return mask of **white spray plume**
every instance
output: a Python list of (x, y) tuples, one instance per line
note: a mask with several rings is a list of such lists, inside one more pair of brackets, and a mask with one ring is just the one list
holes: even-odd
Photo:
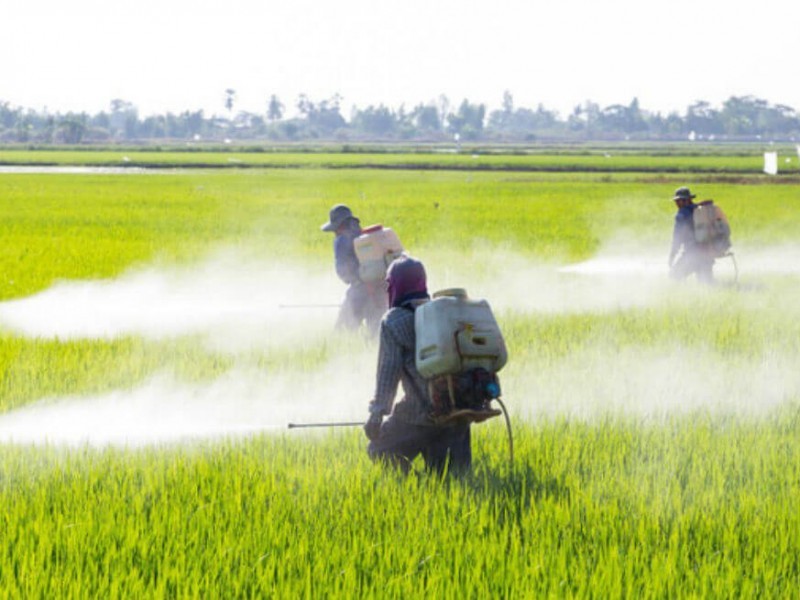
[[(597, 313), (662, 305), (677, 294), (703, 294), (710, 291), (690, 278), (684, 286), (670, 280), (667, 262), (667, 249), (630, 241), (619, 240), (608, 244), (595, 256), (585, 261), (564, 265), (543, 264), (523, 257), (517, 253), (500, 250), (489, 252), (474, 251), (468, 256), (437, 256), (428, 270), (430, 279), (436, 286), (432, 290), (450, 287), (466, 287), (471, 297), (488, 299), (494, 309), (550, 314)], [(718, 258), (714, 268), (715, 278), (722, 287), (730, 287), (737, 283), (744, 287), (800, 276), (800, 246), (792, 243), (772, 247), (748, 245), (734, 247), (735, 256)]]
[(134, 270), (114, 280), (61, 282), (33, 296), (0, 304), (0, 323), (21, 334), (33, 337), (68, 339), (86, 338), (110, 339), (136, 334), (149, 339), (162, 339), (185, 335), (204, 335), (218, 350), (281, 345), (329, 331), (345, 288), (329, 270), (313, 270), (284, 263), (277, 265), (242, 259), (228, 253), (220, 253), (198, 266), (183, 268)]
[(476, 248), (467, 256), (450, 255), (436, 256), (428, 269), (434, 290), (449, 287), (465, 287), (470, 297), (487, 299), (496, 311), (510, 310), (520, 312), (556, 314), (591, 312), (606, 312), (635, 307), (652, 305), (661, 302), (673, 286), (667, 275), (666, 252), (657, 252), (651, 247), (620, 242), (610, 245), (593, 258), (579, 263), (562, 265), (531, 260), (511, 250)]
[(752, 244), (734, 247), (736, 257), (741, 273), (745, 276), (800, 276), (800, 244), (787, 243), (782, 245), (758, 246)]
[[(194, 268), (131, 272), (113, 281), (61, 283), (33, 297), (0, 304), (0, 323), (26, 335), (67, 338), (135, 335), (156, 338), (202, 333), (215, 348), (236, 349), (311, 342), (330, 333), (337, 310), (290, 309), (280, 307), (288, 304), (338, 303), (344, 289), (329, 269), (286, 266), (280, 268), (222, 253)], [(155, 377), (139, 388), (82, 398), (49, 399), (0, 416), (0, 442), (137, 445), (252, 433), (284, 428), (289, 421), (361, 420), (374, 383), (375, 347), (357, 355), (339, 356), (313, 372), (279, 372), (235, 369), (213, 382), (187, 384), (167, 375)], [(584, 348), (551, 365), (519, 365), (512, 357), (501, 377), (508, 402), (516, 416), (534, 419), (549, 416), (589, 417), (616, 412), (649, 417), (701, 409), (760, 414), (800, 395), (800, 377), (794, 357), (777, 350), (759, 363), (728, 362), (712, 352), (692, 351), (692, 367), (687, 371), (685, 349), (633, 348), (628, 349)], [(426, 263), (432, 291), (445, 287), (466, 287), (471, 296), (487, 298), (497, 311), (554, 313), (613, 310), (662, 302), (675, 287), (667, 278), (664, 256), (639, 250), (635, 253), (608, 250), (588, 261), (562, 268), (534, 263), (511, 252), (496, 251), (455, 257), (434, 253)], [(737, 251), (743, 277), (778, 276), (794, 292), (800, 269), (800, 247), (791, 246)], [(785, 286), (779, 299), (770, 289), (741, 301), (743, 306), (762, 311), (764, 303), (800, 317)]]
[(289, 422), (361, 421), (365, 419), (374, 381), (375, 353), (366, 351), (361, 354), (337, 358), (313, 372), (289, 372), (273, 373), (251, 369), (235, 369), (211, 382), (183, 383), (168, 375), (157, 375), (138, 388), (87, 397), (47, 399), (0, 416), (0, 443), (133, 447), (223, 437), (237, 437), (270, 431), (285, 430)]
[(555, 363), (528, 366), (524, 369), (512, 369), (514, 376), (504, 379), (507, 404), (516, 415), (526, 419), (556, 418), (563, 417), (590, 420), (607, 414), (646, 420), (654, 420), (700, 412), (712, 415), (733, 415), (747, 417), (763, 417), (789, 402), (800, 403), (800, 376), (795, 357), (779, 351), (769, 352), (760, 360), (753, 362), (740, 358), (733, 360), (704, 349), (637, 347), (618, 349), (600, 345), (575, 352)]
[[(314, 269), (305, 266), (261, 262), (222, 252), (196, 266), (182, 268), (134, 270), (114, 280), (61, 282), (31, 297), (0, 303), (0, 324), (24, 336), (65, 339), (90, 338), (110, 339), (134, 334), (153, 340), (195, 334), (205, 335), (210, 345), (219, 350), (274, 346), (313, 338), (319, 331), (329, 331), (345, 289), (327, 265)], [(564, 266), (538, 263), (511, 251), (475, 249), (468, 256), (434, 252), (429, 260), (425, 258), (430, 290), (464, 286), (472, 297), (488, 299), (497, 311), (557, 313), (609, 311), (661, 303), (676, 287), (668, 280), (665, 253), (628, 245), (610, 247), (588, 261)], [(800, 275), (800, 247), (789, 245), (783, 247), (736, 250), (741, 280), (764, 275)], [(722, 282), (734, 280), (733, 262), (728, 258), (717, 261), (716, 273)]]

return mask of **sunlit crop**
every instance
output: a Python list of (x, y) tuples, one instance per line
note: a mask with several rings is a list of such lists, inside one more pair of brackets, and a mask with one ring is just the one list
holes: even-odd
[[(222, 250), (252, 264), (290, 263), (304, 268), (298, 277), (331, 267), (331, 239), (318, 230), (332, 204), (348, 202), (366, 225), (378, 221), (395, 228), (408, 249), (425, 261), (436, 284), (465, 286), (493, 302), (509, 348), (509, 363), (500, 377), (514, 423), (515, 462), (509, 463), (508, 442), (499, 419), (474, 428), (475, 473), (464, 479), (437, 479), (418, 468), (406, 478), (369, 463), (360, 429), (324, 430), (317, 435), (277, 429), (132, 447), (0, 443), (0, 589), (6, 597), (621, 597), (790, 597), (800, 586), (800, 383), (796, 367), (800, 336), (798, 246), (800, 186), (752, 176), (735, 182), (706, 176), (340, 169), (171, 170), (144, 174), (0, 174), (0, 217), (4, 233), (0, 259), (0, 309), (66, 281), (115, 281), (133, 269), (191, 269)], [(213, 345), (204, 331), (158, 338), (133, 332), (105, 339), (26, 336), (0, 321), (0, 425), (18, 409), (136, 389), (161, 373), (201, 389), (227, 376), (268, 382), (257, 397), (276, 404), (335, 403), (343, 393), (355, 411), (366, 410), (375, 346), (357, 336), (338, 337), (327, 328), (296, 343)], [(557, 266), (631, 252), (645, 264), (666, 262), (673, 211), (671, 192), (683, 183), (721, 203), (731, 221), (740, 272), (735, 282), (729, 261), (719, 267), (721, 286), (671, 285), (654, 277), (561, 273)], [(327, 375), (346, 367), (349, 356), (360, 385), (345, 391)], [(468, 157), (425, 156), (424, 161), (477, 160)], [(325, 161), (354, 160), (352, 155), (325, 155)], [(269, 161), (292, 161), (292, 156), (264, 154)], [(740, 158), (711, 156), (710, 163)], [(192, 393), (184, 411), (190, 419)]]

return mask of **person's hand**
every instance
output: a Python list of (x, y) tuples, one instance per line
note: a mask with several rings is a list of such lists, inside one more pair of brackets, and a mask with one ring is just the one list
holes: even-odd
[(380, 413), (371, 413), (369, 418), (364, 426), (364, 431), (367, 437), (370, 441), (374, 441), (378, 439), (380, 435), (380, 430), (383, 418)]

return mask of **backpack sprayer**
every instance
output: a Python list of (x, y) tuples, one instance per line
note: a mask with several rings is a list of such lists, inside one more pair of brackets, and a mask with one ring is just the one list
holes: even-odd
[[(456, 288), (435, 293), (432, 300), (419, 306), (415, 311), (415, 328), (416, 338), (415, 361), (418, 371), (428, 382), (428, 391), (432, 406), (430, 417), (437, 425), (445, 426), (460, 423), (480, 423), (503, 414), (509, 439), (510, 462), (513, 462), (513, 434), (507, 409), (501, 398), (501, 389), (496, 373), (506, 364), (507, 352), (503, 337), (487, 301), (469, 299), (464, 289)], [(331, 422), (327, 423), (289, 423), (287, 428), (336, 427), (362, 426), (365, 422)], [(490, 406), (496, 400), (501, 410)]]
[[(405, 251), (397, 235), (392, 229), (381, 224), (376, 224), (362, 229), (361, 234), (353, 240), (353, 249), (358, 262), (358, 273), (360, 281), (370, 286), (381, 284), (385, 279), (388, 266)], [(341, 308), (341, 304), (330, 304), (302, 303), (300, 304), (280, 304), (279, 309), (304, 309)]]
[[(415, 362), (419, 373), (427, 379), (429, 395), (433, 407), (431, 417), (437, 424), (446, 425), (452, 423), (479, 423), (503, 414), (505, 419), (509, 440), (510, 459), (513, 463), (513, 437), (508, 412), (500, 397), (501, 389), (497, 373), (507, 362), (507, 350), (499, 327), (487, 301), (470, 299), (463, 288), (451, 288), (434, 293), (432, 300), (419, 306), (415, 312), (416, 351)], [(500, 411), (490, 405), (495, 401), (500, 405)]]
[(730, 257), (732, 261), (734, 270), (734, 284), (738, 284), (738, 267), (734, 253), (730, 250), (731, 244), (730, 238), (731, 230), (727, 217), (721, 208), (712, 200), (708, 199), (698, 203), (693, 215), (694, 234), (696, 242), (710, 249), (716, 259)]

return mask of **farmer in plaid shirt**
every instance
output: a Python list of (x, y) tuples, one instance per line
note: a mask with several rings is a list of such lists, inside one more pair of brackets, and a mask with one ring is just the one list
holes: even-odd
[[(396, 465), (407, 473), (412, 460), (421, 453), (428, 469), (440, 473), (447, 467), (450, 472), (461, 473), (468, 471), (471, 465), (470, 424), (461, 423), (443, 426), (435, 424), (430, 416), (431, 406), (426, 380), (419, 373), (415, 364), (415, 344), (414, 311), (417, 306), (429, 300), (424, 265), (416, 259), (403, 255), (391, 264), (387, 273), (389, 307), (380, 324), (379, 352), (375, 395), (369, 406), (370, 416), (364, 428), (369, 441), (368, 451), (370, 456)], [(401, 382), (405, 396), (397, 402), (393, 401)]]

